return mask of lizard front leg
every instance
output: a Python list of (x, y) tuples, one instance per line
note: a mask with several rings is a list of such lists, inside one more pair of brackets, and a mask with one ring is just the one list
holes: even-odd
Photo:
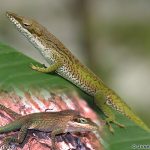
[(56, 150), (55, 139), (56, 135), (63, 133), (64, 133), (64, 129), (57, 127), (59, 128), (57, 128), (51, 132), (51, 136), (52, 144), (52, 149), (55, 150)]
[(21, 127), (21, 128), (18, 135), (18, 138), (13, 137), (11, 136), (4, 138), (3, 145), (6, 144), (8, 145), (12, 143), (21, 144), (24, 140), (27, 134), (28, 128), (30, 127), (31, 123), (29, 122), (25, 124)]
[(106, 104), (106, 98), (104, 96), (103, 97), (99, 91), (95, 96), (95, 102), (98, 107), (99, 108), (100, 108), (107, 118), (105, 120), (108, 126), (110, 131), (111, 131), (113, 134), (114, 130), (111, 125), (111, 123), (113, 123), (119, 126), (120, 127), (126, 127), (124, 125), (119, 123), (115, 120), (115, 116), (112, 111), (110, 107)]
[(45, 73), (53, 72), (57, 70), (61, 65), (62, 67), (61, 63), (55, 63), (46, 68), (43, 67), (39, 67), (37, 64), (36, 66), (32, 64), (31, 63), (31, 68), (34, 70)]

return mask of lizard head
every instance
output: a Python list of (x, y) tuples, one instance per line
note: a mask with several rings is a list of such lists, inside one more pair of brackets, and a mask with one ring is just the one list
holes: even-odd
[(29, 18), (18, 15), (14, 13), (8, 12), (6, 12), (6, 14), (10, 21), (14, 24), (18, 31), (22, 33), (34, 47), (38, 49), (46, 59), (48, 57), (53, 53), (57, 53), (58, 51), (58, 44), (63, 50), (64, 46), (60, 41), (56, 39), (56, 37), (49, 32), (48, 31), (47, 29), (40, 24), (34, 20)]
[(74, 118), (73, 120), (69, 121), (67, 127), (67, 131), (71, 132), (76, 131), (80, 131), (78, 132), (85, 131), (98, 131), (99, 129), (98, 125), (91, 121), (91, 119), (83, 117), (79, 115), (79, 116)]
[(30, 43), (34, 45), (35, 48), (39, 49), (42, 54), (48, 51), (44, 50), (48, 47), (46, 47), (47, 43), (46, 45), (47, 39), (46, 41), (47, 37), (47, 34), (48, 32), (45, 27), (44, 27), (40, 24), (34, 20), (26, 17), (20, 16), (14, 13), (8, 12), (6, 12), (6, 14), (9, 19), (12, 23), (13, 24), (14, 24), (18, 31), (22, 33), (29, 41)]
[(40, 36), (42, 35), (43, 28), (44, 30), (45, 28), (35, 21), (29, 18), (28, 18), (21, 16), (18, 15), (14, 13), (8, 12), (6, 12), (7, 17), (9, 18), (12, 23), (16, 26), (16, 28), (26, 36), (29, 36), (31, 34), (35, 36), (35, 35)]

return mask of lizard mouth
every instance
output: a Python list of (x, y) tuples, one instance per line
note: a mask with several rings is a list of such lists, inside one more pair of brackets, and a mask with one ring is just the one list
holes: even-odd
[(14, 13), (7, 11), (6, 14), (8, 17), (14, 17), (14, 19), (17, 15)]
[(17, 14), (9, 12), (6, 12), (6, 15), (9, 19), (16, 27), (19, 31), (23, 31), (20, 29), (22, 29), (21, 20), (22, 22), (22, 17), (17, 15)]
[(41, 47), (42, 44), (41, 43), (37, 38), (34, 33), (33, 35), (30, 30), (24, 27), (23, 21), (25, 20), (29, 20), (29, 21), (32, 19), (27, 19), (24, 17), (18, 15), (14, 13), (8, 12), (6, 12), (6, 15), (9, 19), (14, 26), (15, 24), (16, 29), (20, 32), (37, 48)]
[(70, 130), (70, 131), (75, 129), (76, 127), (76, 130), (83, 131), (97, 131), (98, 130), (98, 126), (97, 125), (93, 126), (95, 125), (85, 124), (83, 124), (72, 121), (68, 122), (68, 130)]
[(11, 23), (12, 21), (15, 25), (16, 23), (14, 22), (18, 22), (19, 23), (22, 19), (22, 17), (17, 15), (17, 14), (9, 12), (6, 12), (6, 16), (10, 19)]

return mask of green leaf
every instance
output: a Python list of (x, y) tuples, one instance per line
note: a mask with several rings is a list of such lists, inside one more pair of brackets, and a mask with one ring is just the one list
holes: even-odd
[(1, 71), (0, 76), (0, 86), (6, 87), (15, 86), (20, 86), (22, 85), (27, 87), (37, 85), (44, 86), (55, 87), (60, 86), (72, 88), (73, 86), (73, 85), (69, 83), (69, 82), (55, 74), (45, 74), (35, 71), (30, 68), (30, 64), (36, 64), (40, 65), (39, 63), (28, 57), (19, 52), (12, 48), (1, 43), (0, 44), (0, 67)]
[[(80, 90), (75, 86), (68, 81), (59, 76), (55, 74), (46, 74), (35, 71), (30, 68), (30, 63), (37, 64), (37, 62), (30, 58), (24, 55), (12, 48), (8, 46), (1, 43), (0, 44), (0, 83), (1, 89), (8, 89), (11, 87), (17, 86), (22, 87), (28, 87), (37, 86), (53, 88), (64, 88), (77, 90), (82, 97), (88, 101), (92, 108), (96, 110), (100, 113), (93, 104), (93, 99)], [(126, 125), (126, 129), (121, 129), (113, 125), (115, 132), (113, 135), (106, 129), (104, 140), (104, 146), (106, 150), (126, 150), (139, 149), (139, 148), (135, 146), (139, 146), (143, 144), (149, 144), (150, 146), (150, 134), (145, 131), (133, 123), (123, 116), (117, 114), (117, 121)]]

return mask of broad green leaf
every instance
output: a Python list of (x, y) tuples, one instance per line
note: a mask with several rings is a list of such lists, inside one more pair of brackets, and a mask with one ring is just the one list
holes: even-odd
[[(95, 107), (93, 102), (93, 98), (92, 98), (84, 93), (79, 89), (75, 86), (61, 77), (55, 74), (46, 74), (34, 71), (29, 67), (31, 63), (36, 64), (37, 64), (37, 62), (30, 58), (22, 54), (16, 50), (8, 46), (1, 43), (0, 44), (0, 84), (1, 90), (3, 90), (11, 88), (15, 86), (24, 87), (29, 87), (36, 86), (52, 88), (59, 88), (72, 89), (77, 90), (82, 97), (86, 99), (89, 103), (91, 107), (101, 114), (101, 112)], [(123, 116), (117, 114), (117, 120), (127, 126), (126, 127), (125, 129), (121, 129), (113, 125), (115, 132), (116, 133), (112, 134), (106, 129), (104, 133), (104, 146), (106, 150), (122, 150), (143, 149), (135, 146), (141, 146), (145, 144), (150, 145), (150, 134), (145, 131), (139, 127)]]

